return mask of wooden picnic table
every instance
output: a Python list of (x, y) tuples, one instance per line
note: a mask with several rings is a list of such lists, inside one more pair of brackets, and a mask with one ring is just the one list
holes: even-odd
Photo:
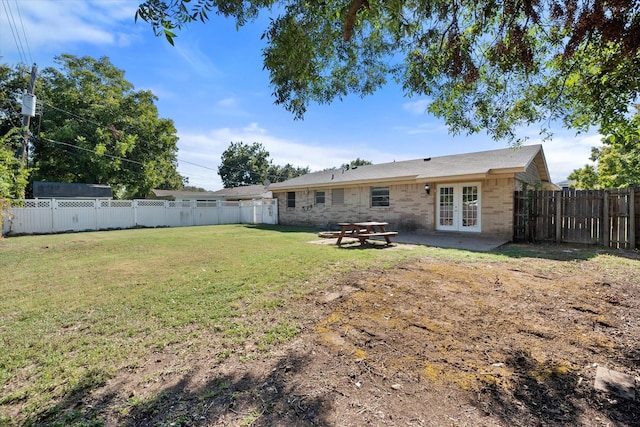
[(395, 236), (399, 232), (391, 231), (386, 231), (385, 228), (388, 224), (387, 222), (379, 222), (372, 221), (368, 222), (349, 222), (337, 223), (341, 228), (336, 244), (340, 247), (343, 237), (351, 237), (359, 239), (361, 245), (365, 244), (367, 239), (374, 237), (384, 237), (387, 245), (391, 245), (391, 236)]

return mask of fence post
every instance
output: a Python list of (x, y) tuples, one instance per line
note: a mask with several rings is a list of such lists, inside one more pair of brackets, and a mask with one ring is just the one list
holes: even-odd
[(555, 198), (555, 239), (554, 239), (557, 243), (561, 243), (563, 239), (562, 232), (562, 202), (563, 196), (562, 198), (563, 192), (561, 191), (554, 191), (553, 194)]
[(524, 216), (523, 214), (524, 228), (524, 233), (523, 240), (527, 242), (535, 242), (535, 237), (534, 233), (536, 228), (532, 228), (533, 216), (534, 193), (533, 190), (523, 190), (522, 194), (524, 198), (523, 204)]
[(94, 210), (94, 222), (95, 226), (94, 229), (96, 230), (100, 230), (99, 217), (99, 211), (101, 207), (100, 204), (101, 203), (99, 199), (95, 199)]
[(634, 188), (629, 188), (628, 198), (629, 212), (629, 216), (628, 225), (629, 229), (628, 233), (629, 239), (629, 245), (628, 249), (634, 250), (636, 248), (635, 221), (635, 193)]
[(57, 199), (52, 199), (51, 204), (51, 229), (53, 233), (55, 233), (59, 230), (56, 230), (56, 225), (58, 221), (56, 221), (57, 213)]
[(603, 193), (603, 203), (602, 226), (602, 242), (603, 246), (608, 247), (610, 246), (610, 232), (609, 205), (609, 195), (608, 191), (604, 190)]

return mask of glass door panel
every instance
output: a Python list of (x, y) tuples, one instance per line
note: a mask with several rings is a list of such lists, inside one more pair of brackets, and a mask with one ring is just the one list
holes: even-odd
[(436, 230), (469, 231), (477, 232), (481, 231), (480, 214), (481, 210), (480, 197), (480, 184), (472, 183), (474, 184), (457, 184), (439, 185), (437, 195)]
[(455, 194), (453, 186), (442, 186), (438, 188), (438, 199), (439, 197), (437, 217), (438, 224), (437, 229), (444, 230), (452, 230), (457, 229), (457, 224), (455, 224), (456, 216), (454, 211), (455, 205)]
[(478, 225), (478, 204), (479, 200), (478, 195), (478, 186), (472, 185), (474, 186), (463, 186), (462, 188), (461, 225), (464, 228), (476, 228)]

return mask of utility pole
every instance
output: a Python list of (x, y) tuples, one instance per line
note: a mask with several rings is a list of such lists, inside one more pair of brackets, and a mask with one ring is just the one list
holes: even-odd
[(18, 157), (20, 158), (23, 165), (26, 163), (30, 133), (29, 128), (31, 117), (35, 115), (36, 99), (34, 95), (35, 89), (35, 83), (37, 75), (37, 65), (34, 63), (32, 67), (29, 84), (27, 92), (23, 96), (23, 101), (22, 112), (23, 118), (22, 122), (23, 130), (23, 142)]

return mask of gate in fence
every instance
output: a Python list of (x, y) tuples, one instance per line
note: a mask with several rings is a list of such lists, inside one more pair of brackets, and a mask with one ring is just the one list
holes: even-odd
[(175, 201), (153, 200), (73, 200), (35, 199), (20, 201), (10, 208), (3, 223), (2, 235), (45, 234), (67, 232), (134, 228), (139, 227), (171, 227), (241, 223), (252, 224), (278, 224), (277, 199), (267, 199), (244, 201)]
[(516, 191), (514, 197), (514, 241), (575, 243), (584, 244), (598, 244), (613, 248), (632, 249), (639, 247), (640, 227), (640, 200), (638, 189), (599, 190), (530, 191)]

